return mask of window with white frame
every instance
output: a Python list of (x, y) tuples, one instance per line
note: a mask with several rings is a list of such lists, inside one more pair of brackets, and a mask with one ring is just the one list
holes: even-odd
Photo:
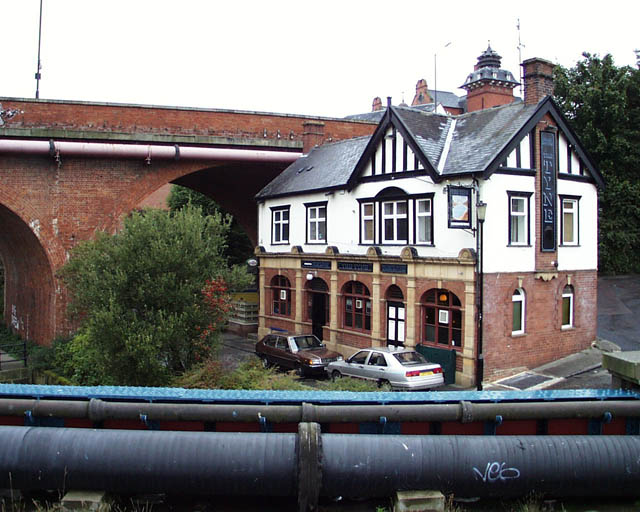
[(562, 295), (562, 328), (565, 329), (573, 327), (574, 323), (574, 293), (573, 288), (570, 284), (564, 287)]
[(290, 217), (290, 207), (276, 207), (272, 208), (272, 244), (289, 244), (289, 231), (290, 225), (289, 221)]
[(578, 214), (579, 198), (573, 197), (561, 196), (561, 245), (578, 245), (578, 222), (579, 218)]
[(415, 208), (416, 238), (415, 242), (418, 244), (429, 244), (433, 243), (433, 239), (432, 232), (433, 228), (432, 219), (432, 198), (427, 198), (425, 199), (417, 199), (415, 202)]
[(406, 200), (402, 201), (392, 201), (382, 202), (382, 239), (383, 243), (408, 243), (408, 205)]
[(361, 239), (362, 243), (374, 243), (374, 227), (375, 223), (374, 208), (374, 203), (361, 203)]
[(529, 219), (530, 201), (531, 193), (508, 192), (509, 204), (509, 218), (508, 235), (509, 245), (521, 246), (530, 245)]
[(327, 202), (322, 203), (306, 204), (307, 220), (307, 243), (311, 244), (316, 243), (324, 244), (327, 240)]
[(517, 335), (525, 333), (525, 312), (526, 308), (525, 297), (525, 293), (522, 287), (514, 290), (512, 297), (512, 335)]

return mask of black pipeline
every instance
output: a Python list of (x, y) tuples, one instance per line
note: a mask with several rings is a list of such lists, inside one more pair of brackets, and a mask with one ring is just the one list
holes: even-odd
[(80, 418), (98, 422), (108, 419), (139, 419), (143, 417), (151, 421), (195, 421), (256, 422), (262, 419), (271, 423), (287, 423), (310, 422), (328, 423), (378, 421), (383, 417), (388, 421), (459, 421), (463, 423), (478, 421), (512, 420), (572, 418), (601, 419), (640, 417), (640, 401), (636, 400), (551, 402), (477, 403), (467, 401), (445, 404), (434, 404), (340, 405), (317, 405), (306, 403), (298, 405), (262, 405), (114, 402), (92, 399), (87, 401), (20, 399), (0, 398), (0, 416), (23, 416), (27, 414), (37, 417)]
[(46, 489), (71, 489), (102, 490), (114, 493), (153, 493), (223, 495), (297, 496), (301, 510), (313, 509), (321, 496), (375, 497), (392, 495), (397, 490), (436, 490), (461, 497), (520, 496), (534, 491), (552, 496), (632, 496), (640, 493), (640, 436), (394, 436), (322, 434), (318, 423), (300, 423), (298, 434), (226, 433), (102, 430), (32, 427), (0, 427), (0, 487), (25, 490)]

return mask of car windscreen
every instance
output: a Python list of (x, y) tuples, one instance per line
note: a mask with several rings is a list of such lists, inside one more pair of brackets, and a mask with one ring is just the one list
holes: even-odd
[(319, 348), (321, 347), (321, 343), (315, 336), (309, 335), (307, 336), (295, 336), (294, 340), (299, 350), (300, 349)]
[(396, 359), (403, 365), (407, 365), (424, 364), (428, 362), (422, 355), (416, 352), (401, 352), (393, 354)]

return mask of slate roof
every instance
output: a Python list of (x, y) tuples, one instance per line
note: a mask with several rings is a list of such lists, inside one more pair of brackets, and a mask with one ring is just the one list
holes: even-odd
[[(373, 136), (346, 140), (316, 147), (307, 155), (294, 162), (260, 192), (255, 199), (298, 194), (320, 190), (350, 188), (357, 183), (357, 173), (362, 169), (366, 159), (377, 146), (379, 138), (383, 137), (389, 122), (400, 124), (408, 137), (412, 139), (437, 173), (432, 175), (434, 180), (450, 176), (477, 174), (484, 173), (485, 177), (491, 174), (512, 149), (518, 135), (522, 136), (535, 125), (536, 119), (555, 106), (548, 98), (533, 106), (518, 102), (455, 116), (435, 114), (411, 107), (392, 107), (390, 112), (383, 111), (385, 115)], [(603, 185), (602, 178), (587, 156), (578, 145), (576, 149), (587, 164), (593, 177), (599, 185)], [(557, 120), (575, 146), (577, 141), (559, 113)], [(448, 135), (451, 135), (448, 149), (447, 144)], [(441, 158), (446, 158), (441, 165)]]
[(348, 180), (371, 137), (365, 136), (317, 146), (311, 150), (309, 154), (298, 159), (267, 185), (256, 195), (256, 199), (260, 199), (309, 192), (316, 190), (327, 190), (345, 187)]
[(485, 171), (500, 152), (513, 138), (537, 110), (538, 105), (527, 105), (523, 103), (516, 103), (505, 106), (487, 109), (457, 116), (455, 129), (442, 175), (450, 175), (462, 173), (477, 173)]

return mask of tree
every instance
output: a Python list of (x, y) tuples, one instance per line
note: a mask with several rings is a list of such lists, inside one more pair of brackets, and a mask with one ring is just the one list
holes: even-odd
[[(147, 210), (132, 213), (124, 222), (123, 229), (114, 235), (99, 232), (95, 239), (79, 244), (73, 251), (71, 259), (61, 270), (60, 274), (70, 293), (69, 311), (82, 321), (79, 333), (68, 345), (68, 356), (77, 364), (76, 379), (88, 384), (123, 385), (166, 385), (171, 377), (188, 369), (196, 362), (208, 356), (219, 337), (221, 320), (226, 314), (226, 310), (214, 311), (212, 307), (219, 303), (212, 299), (216, 292), (225, 296), (227, 284), (232, 289), (245, 287), (249, 280), (244, 267), (229, 268), (223, 253), (230, 220), (219, 214), (203, 215), (200, 208), (189, 205), (172, 214), (161, 210)], [(211, 282), (221, 286), (212, 290)]]
[[(178, 211), (186, 205), (190, 204), (201, 207), (204, 215), (212, 215), (219, 213), (226, 214), (218, 204), (210, 198), (194, 190), (177, 185), (173, 185), (169, 196), (167, 200), (167, 204), (172, 211)], [(244, 264), (248, 258), (252, 257), (254, 248), (246, 233), (236, 220), (232, 218), (228, 235), (228, 243), (224, 253), (232, 265), (239, 265)]]
[(569, 121), (605, 179), (606, 187), (599, 195), (600, 212), (599, 221), (599, 267), (601, 271), (617, 273), (640, 272), (640, 70), (627, 66), (617, 68), (611, 55), (602, 57), (584, 52), (583, 59), (572, 68), (556, 67), (554, 74), (555, 100)]

